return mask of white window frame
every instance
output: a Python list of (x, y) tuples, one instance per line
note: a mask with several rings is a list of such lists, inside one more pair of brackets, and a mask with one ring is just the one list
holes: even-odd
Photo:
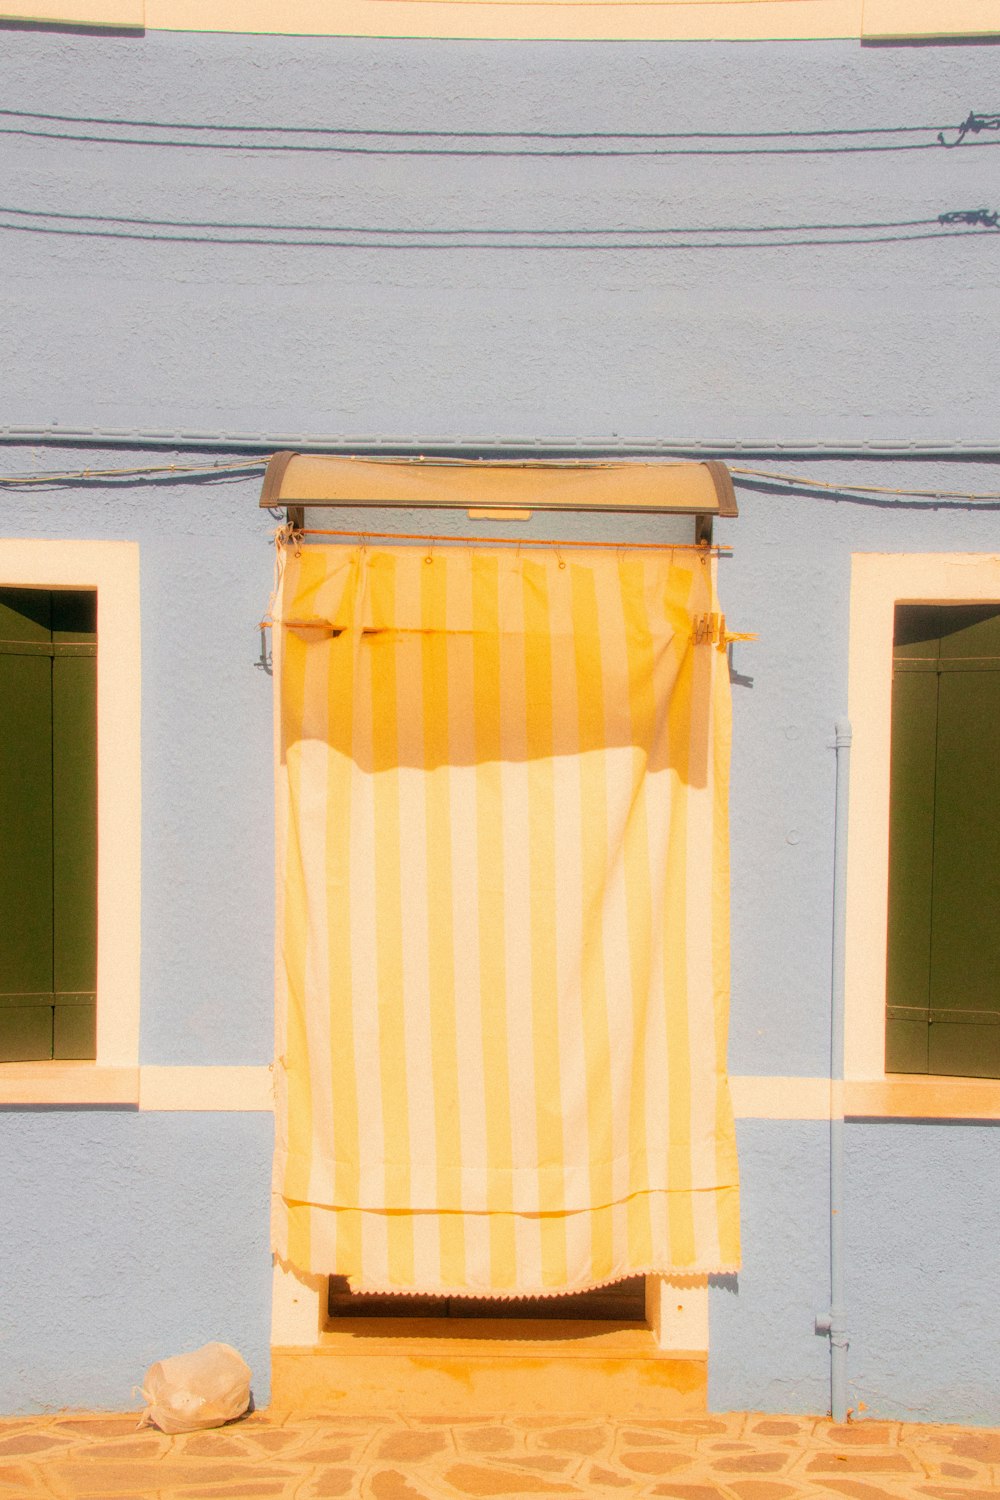
[(140, 691), (139, 548), (137, 543), (0, 539), (0, 587), (88, 589), (97, 592), (97, 757), (98, 804), (97, 949), (97, 1037), (95, 1061), (49, 1061), (0, 1063), (0, 1104), (139, 1103), (140, 908)]
[(164, 30), (269, 34), (546, 39), (754, 40), (841, 39), (883, 40), (1000, 35), (995, 0), (608, 0), (602, 5), (590, 0), (515, 0), (510, 5), (498, 0), (395, 0), (342, 0), (336, 6), (313, 0), (197, 0), (11, 0), (5, 7), (0, 0), (0, 18), (48, 24)]
[(0, 1), (0, 19), (34, 22), (42, 24), (124, 27), (142, 29), (144, 25), (144, 0), (16, 0), (5, 5)]
[(885, 1073), (886, 966), (888, 902), (891, 709), (894, 616), (896, 604), (1000, 602), (1000, 555), (975, 553), (861, 554), (852, 555), (848, 710), (853, 730), (850, 775), (847, 884), (845, 1045), (846, 1094), (852, 1113), (997, 1118), (1000, 1114), (1000, 1081)]
[(949, 38), (964, 36), (971, 37), (1000, 34), (1000, 20), (995, 0), (864, 0), (861, 35), (864, 40), (891, 40)]

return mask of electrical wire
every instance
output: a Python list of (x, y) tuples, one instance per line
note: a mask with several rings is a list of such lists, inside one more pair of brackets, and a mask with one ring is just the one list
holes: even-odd
[[(108, 479), (176, 476), (180, 480), (196, 475), (221, 477), (227, 473), (265, 468), (273, 455), (264, 455), (254, 458), (236, 459), (217, 464), (183, 465), (177, 464), (106, 469), (85, 469), (37, 474), (0, 476), (0, 485), (11, 486), (74, 484)], [(975, 492), (955, 490), (890, 487), (867, 484), (859, 485), (817, 480), (805, 475), (777, 473), (762, 469), (727, 464), (728, 471), (738, 482), (741, 478), (801, 489), (828, 491), (832, 493), (863, 496), (868, 495), (933, 501), (954, 500), (992, 504), (1000, 502), (1000, 491)], [(375, 456), (375, 461), (400, 462), (398, 458)], [(428, 454), (427, 462), (437, 463), (446, 461)], [(624, 460), (612, 459), (611, 463), (622, 464)], [(456, 464), (467, 462), (460, 459), (451, 459)], [(517, 461), (529, 466), (531, 461)], [(378, 534), (365, 531), (366, 536)], [(884, 461), (899, 462), (895, 458)], [(356, 529), (350, 535), (360, 534)]]
[[(834, 154), (848, 152), (934, 150), (970, 146), (1000, 145), (1000, 141), (976, 140), (980, 135), (1000, 132), (1000, 116), (973, 111), (958, 125), (847, 127), (797, 130), (634, 132), (599, 131), (421, 130), (412, 128), (368, 129), (359, 127), (220, 124), (47, 113), (7, 108), (0, 110), (0, 118), (36, 123), (0, 125), (0, 134), (87, 144), (108, 144), (194, 150), (234, 150), (260, 152), (329, 152), (360, 155), (499, 156), (698, 156), (784, 154)], [(171, 139), (161, 135), (93, 134), (94, 127), (106, 131), (171, 131), (193, 135), (238, 136), (238, 140), (208, 139)], [(778, 145), (652, 145), (664, 142), (782, 142)], [(480, 143), (474, 146), (389, 144), (385, 142), (417, 142), (468, 141)], [(581, 142), (631, 142), (627, 147), (582, 147)], [(933, 138), (923, 141), (899, 141), (900, 136), (925, 134)], [(79, 126), (87, 130), (48, 129), (44, 126)], [(516, 147), (496, 147), (495, 142), (520, 142)], [(560, 143), (552, 146), (531, 143)]]
[[(0, 134), (84, 144), (106, 144), (164, 149), (236, 151), (262, 153), (320, 153), (363, 156), (522, 158), (724, 157), (733, 156), (860, 154), (879, 152), (939, 151), (945, 144), (939, 140), (861, 145), (829, 145), (738, 147), (647, 147), (592, 149), (446, 147), (430, 146), (367, 146), (325, 143), (317, 144), (270, 142), (183, 140), (49, 131), (0, 126)], [(978, 150), (1000, 146), (1000, 140), (963, 142), (963, 149)], [(612, 134), (600, 139), (626, 139)]]
[[(988, 235), (1000, 232), (1000, 213), (983, 208), (948, 211), (931, 218), (896, 221), (746, 226), (579, 228), (462, 227), (425, 229), (399, 226), (371, 227), (181, 220), (68, 213), (0, 205), (0, 215), (18, 219), (13, 223), (0, 221), (0, 232), (109, 239), (138, 242), (297, 248), (424, 251), (433, 250), (600, 251), (746, 249), (882, 244)], [(717, 239), (677, 239), (689, 235), (722, 236)], [(322, 238), (289, 238), (298, 234), (327, 236)], [(211, 231), (178, 234), (172, 230)], [(740, 235), (757, 236), (750, 239), (728, 238)]]
[[(944, 215), (896, 221), (838, 222), (773, 225), (575, 228), (519, 228), (498, 226), (429, 228), (283, 223), (174, 219), (36, 210), (0, 205), (0, 213), (51, 220), (150, 227), (213, 229), (292, 233), (314, 233), (433, 237), (534, 235), (550, 237), (577, 237), (589, 235), (625, 235), (734, 234), (852, 231), (926, 227), (943, 223)], [(1000, 216), (984, 210), (966, 211), (985, 214), (993, 220), (984, 227), (1000, 227)]]
[(777, 483), (839, 492), (930, 499), (955, 499), (992, 502), (1000, 501), (1000, 492), (987, 492), (975, 493), (936, 489), (901, 489), (868, 484), (854, 485), (822, 481), (799, 476), (777, 473), (759, 469), (727, 465), (731, 475), (750, 476)]
[[(798, 130), (647, 132), (534, 131), (432, 130), (408, 128), (386, 129), (367, 129), (358, 127), (273, 125), (170, 121), (114, 117), (66, 115), (0, 108), (0, 117), (30, 119), (56, 123), (103, 125), (116, 127), (254, 134), (323, 135), (350, 137), (504, 139), (585, 140), (616, 139), (643, 140), (820, 138), (944, 132), (961, 126), (933, 124), (914, 126), (881, 126), (838, 129)], [(974, 115), (970, 119), (988, 118)]]
[(222, 475), (229, 472), (266, 467), (270, 454), (256, 458), (233, 460), (215, 464), (182, 465), (176, 464), (106, 469), (85, 468), (81, 470), (11, 476), (0, 476), (0, 485), (15, 486), (56, 484), (129, 477), (141, 477), (209, 475)]

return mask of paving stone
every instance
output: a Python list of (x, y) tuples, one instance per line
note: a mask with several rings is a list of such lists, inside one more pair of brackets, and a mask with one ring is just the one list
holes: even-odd
[(542, 1477), (501, 1468), (489, 1468), (469, 1463), (459, 1463), (448, 1468), (445, 1473), (446, 1481), (462, 1494), (477, 1496), (502, 1496), (514, 1494), (546, 1494), (550, 1493), (575, 1494), (581, 1493), (576, 1485), (564, 1482), (547, 1480)]
[(403, 1474), (396, 1470), (383, 1470), (374, 1474), (370, 1481), (371, 1491), (376, 1500), (427, 1500), (426, 1491), (415, 1487)]
[(913, 1472), (914, 1466), (908, 1458), (901, 1453), (885, 1454), (858, 1453), (841, 1454), (818, 1454), (811, 1459), (806, 1467), (809, 1473), (835, 1473), (847, 1471), (859, 1471), (865, 1473), (888, 1472)]
[(901, 1491), (897, 1490), (891, 1492), (880, 1486), (855, 1480), (830, 1478), (822, 1480), (822, 1489), (851, 1497), (851, 1500), (900, 1500)]
[(708, 1435), (728, 1433), (730, 1429), (725, 1420), (718, 1418), (699, 1418), (681, 1418), (670, 1420), (666, 1420), (659, 1424), (666, 1432), (685, 1434)]
[(538, 1439), (539, 1446), (561, 1450), (569, 1453), (590, 1455), (600, 1451), (607, 1441), (606, 1429), (602, 1427), (588, 1428), (558, 1428), (540, 1435)]
[(987, 1488), (973, 1487), (964, 1484), (951, 1486), (935, 1485), (920, 1485), (918, 1493), (935, 1497), (935, 1500), (1000, 1500), (1000, 1488), (994, 1487)]
[(137, 1431), (141, 1413), (137, 1412), (128, 1416), (120, 1415), (64, 1417), (56, 1419), (52, 1425), (54, 1429), (71, 1435), (93, 1436), (97, 1437), (133, 1434)]
[(780, 1500), (795, 1493), (796, 1486), (785, 1482), (766, 1479), (745, 1479), (747, 1480), (728, 1481), (728, 1487), (743, 1500)]
[(186, 1435), (183, 1450), (185, 1456), (237, 1459), (246, 1462), (254, 1462), (255, 1455), (249, 1447), (224, 1435), (219, 1431), (208, 1431)]
[(717, 1487), (711, 1485), (668, 1482), (653, 1487), (648, 1493), (655, 1495), (671, 1496), (676, 1500), (727, 1500), (725, 1492)]
[(677, 1468), (689, 1466), (692, 1456), (684, 1453), (649, 1450), (631, 1450), (620, 1455), (619, 1461), (622, 1466), (635, 1473), (656, 1475), (668, 1473)]
[[(277, 1497), (281, 1500), (289, 1491), (289, 1484), (241, 1479), (225, 1484), (221, 1483), (192, 1491), (187, 1489), (183, 1490), (184, 1500), (242, 1500), (242, 1497)], [(120, 1500), (116, 1495), (115, 1500)]]
[(506, 1451), (514, 1447), (516, 1441), (515, 1434), (508, 1428), (496, 1426), (485, 1426), (459, 1432), (455, 1434), (457, 1443), (461, 1449), (480, 1453), (493, 1453)]
[(18, 1496), (27, 1496), (34, 1493), (35, 1481), (32, 1471), (21, 1465), (14, 1465), (2, 1464), (0, 1468), (0, 1493), (16, 1491)]
[(326, 1470), (315, 1479), (308, 1493), (317, 1500), (327, 1500), (327, 1497), (338, 1497), (348, 1495), (354, 1486), (356, 1475), (356, 1470), (345, 1468), (331, 1468)]
[(731, 1457), (712, 1460), (710, 1466), (713, 1471), (723, 1474), (776, 1473), (788, 1466), (790, 1459), (789, 1452), (747, 1452)]
[(750, 1430), (755, 1434), (770, 1436), (790, 1436), (811, 1430), (811, 1423), (808, 1418), (800, 1422), (794, 1420), (780, 1419), (764, 1419), (752, 1425)]
[(640, 1430), (630, 1427), (620, 1431), (620, 1441), (622, 1445), (641, 1446), (679, 1446), (679, 1441), (676, 1435), (665, 1433), (662, 1429)]
[(260, 1448), (268, 1452), (276, 1452), (281, 1451), (293, 1445), (301, 1440), (302, 1435), (293, 1429), (274, 1428), (261, 1430), (241, 1432), (240, 1437), (256, 1448)]
[(634, 1488), (635, 1480), (631, 1477), (627, 1477), (606, 1468), (602, 1465), (591, 1465), (588, 1472), (588, 1484), (592, 1486), (611, 1487), (621, 1488), (626, 1487)]
[[(80, 1413), (0, 1420), (0, 1500), (220, 1500), (443, 1500), (443, 1496), (545, 1497), (549, 1495), (665, 1496), (675, 1500), (991, 1500), (1000, 1500), (1000, 1431), (908, 1425), (885, 1421), (833, 1424), (827, 1419), (754, 1413), (597, 1421), (592, 1413), (421, 1419), (382, 1414), (358, 1418), (327, 1412), (257, 1414), (218, 1430), (172, 1436), (147, 1428), (137, 1431), (133, 1414)], [(622, 1458), (602, 1458), (602, 1452), (624, 1447)]]
[[(293, 1470), (265, 1469), (258, 1465), (248, 1464), (244, 1467), (226, 1460), (223, 1465), (188, 1464), (181, 1459), (154, 1460), (157, 1487), (165, 1490), (173, 1486), (217, 1485), (223, 1478), (252, 1481), (274, 1480), (287, 1481), (295, 1474)], [(47, 1469), (59, 1483), (82, 1494), (113, 1495), (117, 1489), (128, 1489), (134, 1486), (141, 1466), (135, 1462), (104, 1462), (97, 1458), (91, 1460), (78, 1457), (68, 1461), (48, 1464)]]
[(891, 1443), (894, 1435), (891, 1427), (886, 1424), (862, 1422), (862, 1423), (833, 1426), (827, 1429), (824, 1435), (835, 1443), (853, 1446), (886, 1446)]
[(514, 1457), (508, 1454), (504, 1460), (509, 1463), (514, 1463), (517, 1467), (544, 1473), (564, 1473), (571, 1460), (566, 1457), (558, 1457), (554, 1455), (526, 1457)]
[[(473, 1415), (469, 1414), (464, 1415), (452, 1413), (444, 1414), (421, 1415), (408, 1419), (407, 1425), (419, 1427), (432, 1426), (462, 1427), (467, 1426), (486, 1426), (494, 1424), (496, 1420), (496, 1413), (485, 1412)], [(521, 1420), (538, 1424), (551, 1424), (552, 1418), (530, 1418)]]
[(982, 1463), (1000, 1463), (1000, 1432), (985, 1432), (981, 1433), (963, 1433), (952, 1438), (949, 1444), (952, 1452), (958, 1456), (976, 1460)]
[(7, 1437), (0, 1438), (0, 1459), (49, 1453), (60, 1450), (64, 1451), (69, 1442), (68, 1438), (49, 1433), (33, 1433), (29, 1431)]
[(418, 1460), (427, 1458), (442, 1451), (448, 1446), (444, 1434), (423, 1432), (416, 1430), (404, 1430), (389, 1434), (383, 1438), (377, 1449), (378, 1457), (399, 1460)]

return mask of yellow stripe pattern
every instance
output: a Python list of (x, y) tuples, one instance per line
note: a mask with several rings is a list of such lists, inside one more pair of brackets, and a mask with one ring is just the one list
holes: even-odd
[(728, 791), (730, 716), (727, 657), (696, 623), (718, 609), (713, 558), (684, 548), (649, 554), (440, 546), (289, 548), (278, 601), (278, 1074), (273, 1226), (276, 1253), (307, 1273), (348, 1275), (354, 1289), (511, 1297), (579, 1291), (633, 1274), (730, 1271), (740, 1262), (736, 1154), (725, 1059), (728, 1012)]

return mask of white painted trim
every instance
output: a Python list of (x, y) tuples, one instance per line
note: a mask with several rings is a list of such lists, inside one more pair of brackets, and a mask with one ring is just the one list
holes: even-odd
[(139, 1070), (139, 1109), (146, 1111), (164, 1111), (273, 1112), (273, 1069), (269, 1066), (163, 1066), (143, 1065)]
[(144, 11), (143, 0), (16, 0), (16, 3), (0, 4), (0, 19), (24, 20), (45, 23), (142, 28), (144, 24)]
[(829, 1119), (831, 1106), (831, 1082), (827, 1077), (755, 1076), (732, 1076), (729, 1080), (735, 1118), (756, 1118), (776, 1120), (796, 1120)]
[(893, 627), (895, 603), (1000, 601), (1000, 557), (992, 554), (861, 554), (852, 557), (848, 710), (853, 729), (848, 838), (845, 1037), (845, 1075), (848, 1080), (885, 1080), (885, 986), (889, 859), (889, 790)]
[(709, 1322), (708, 1277), (704, 1275), (676, 1276), (657, 1276), (645, 1277), (645, 1295), (646, 1317), (658, 1348), (677, 1355), (706, 1354), (709, 1348)]
[(273, 1271), (271, 1345), (279, 1347), (312, 1347), (318, 1344), (326, 1323), (326, 1309), (324, 1302), (327, 1286), (327, 1277), (307, 1276), (275, 1259)]
[[(0, 1063), (0, 1105), (37, 1104), (84, 1104), (135, 1105), (146, 1111), (270, 1112), (273, 1108), (273, 1069), (269, 1066), (179, 1066), (145, 1065), (140, 1068), (102, 1067), (86, 1062)], [(890, 1076), (881, 1080), (847, 1082), (836, 1092), (825, 1077), (743, 1076), (730, 1078), (735, 1118), (777, 1121), (828, 1120), (834, 1107), (849, 1117), (932, 1118), (978, 1120), (1000, 1119), (1000, 1081), (926, 1076)], [(699, 1347), (687, 1342), (670, 1346), (689, 1349)], [(292, 1343), (296, 1340), (275, 1337), (277, 1343)]]
[(134, 1106), (139, 1096), (139, 1073), (137, 1068), (105, 1067), (87, 1061), (40, 1061), (16, 1063), (0, 1063), (0, 1106), (35, 1105), (87, 1105)]
[[(102, 1070), (137, 1070), (139, 1049), (141, 760), (140, 751), (141, 653), (139, 595), (139, 549), (137, 543), (0, 539), (0, 586), (95, 589), (97, 593), (97, 706), (98, 866), (97, 1055), (95, 1065), (81, 1064), (52, 1074), (73, 1091), (80, 1085), (73, 1081), (80, 1067)], [(107, 1102), (120, 1104), (116, 1086)], [(4, 1064), (5, 1076), (10, 1068), (38, 1065)]]
[(5, 6), (0, 0), (0, 18), (45, 23), (124, 27), (154, 30), (265, 34), (521, 39), (702, 40), (779, 40), (929, 38), (1000, 34), (996, 0), (609, 0), (603, 4), (590, 0), (338, 0), (285, 0), (280, 6), (273, 0), (13, 0)]
[(864, 39), (917, 38), (993, 35), (1000, 33), (1000, 14), (996, 0), (864, 0), (862, 35)]
[(270, 0), (146, 0), (146, 25), (151, 29), (292, 34), (505, 39), (732, 40), (858, 38), (861, 33), (862, 0), (610, 0), (602, 5), (590, 0), (341, 0), (333, 6), (326, 0), (288, 0), (279, 8)]

